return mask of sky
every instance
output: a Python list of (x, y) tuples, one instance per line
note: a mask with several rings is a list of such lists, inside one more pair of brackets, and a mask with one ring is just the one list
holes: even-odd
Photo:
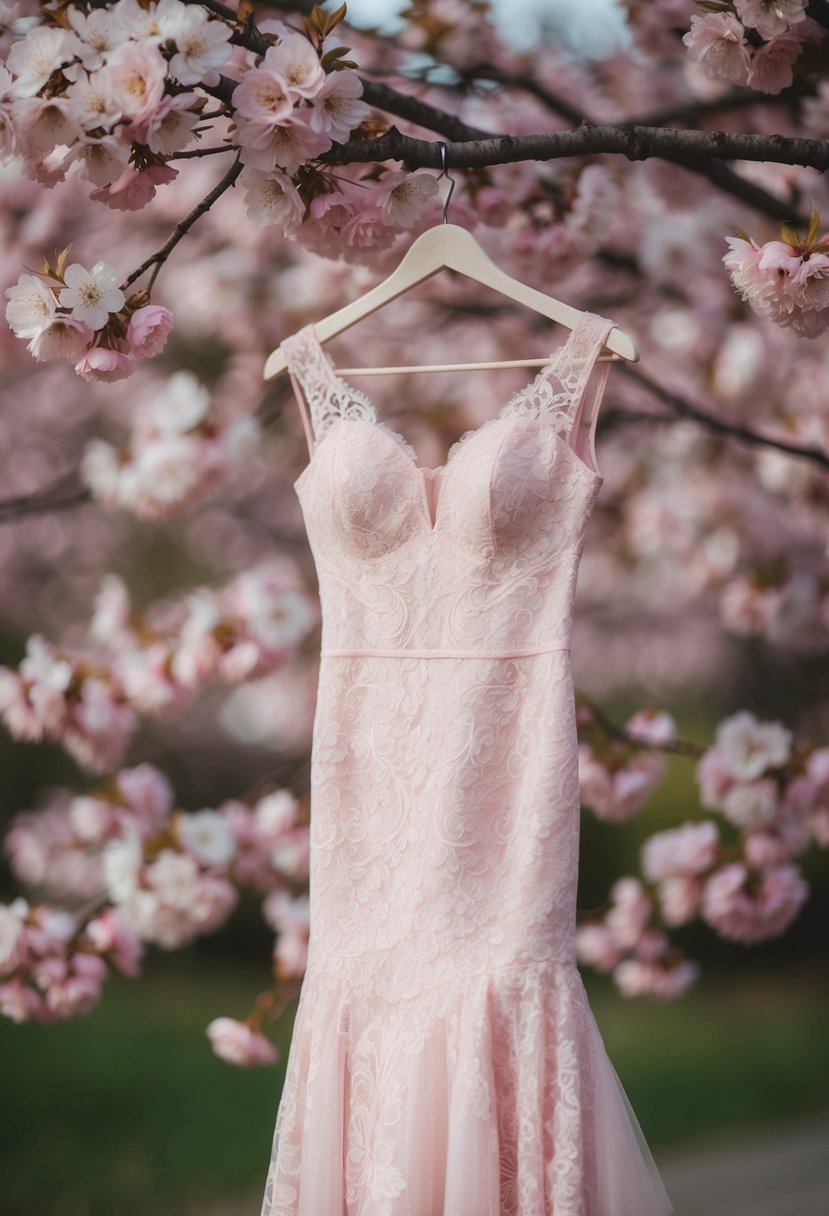
[[(625, 16), (619, 0), (500, 0), (492, 0), (494, 15), (502, 17), (504, 35), (521, 46), (531, 45), (537, 40), (541, 23), (575, 54), (590, 57), (606, 54), (627, 41)], [(407, 0), (348, 0), (349, 19), (358, 24), (388, 22), (390, 28), (394, 28), (394, 18), (407, 4)]]

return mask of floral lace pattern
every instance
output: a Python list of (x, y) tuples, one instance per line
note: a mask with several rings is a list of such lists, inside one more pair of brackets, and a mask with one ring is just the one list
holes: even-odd
[(569, 648), (575, 588), (586, 526), (603, 479), (569, 445), (575, 415), (612, 322), (586, 312), (553, 362), (483, 425), (461, 437), (439, 469), (420, 468), (406, 440), (378, 421), (373, 402), (339, 378), (309, 326), (284, 344), (294, 382), (309, 404), (310, 462), (295, 484), (319, 578), (323, 626), (311, 765), (311, 938), (275, 1131), (262, 1216), (666, 1216), (673, 1212), (652, 1157), (600, 1038), (574, 958), (580, 817), (577, 734)]

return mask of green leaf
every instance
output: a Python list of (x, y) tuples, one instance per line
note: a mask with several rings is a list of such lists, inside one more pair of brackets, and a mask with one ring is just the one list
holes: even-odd
[(343, 21), (346, 15), (347, 7), (345, 2), (332, 13), (326, 16), (324, 34), (326, 35), (331, 32), (335, 27)]
[(786, 224), (782, 224), (780, 229), (781, 235), (781, 239), (794, 248), (800, 249), (802, 243), (801, 239), (792, 227)]
[(810, 220), (806, 238), (806, 244), (809, 248), (814, 244), (819, 232), (821, 222), (819, 213), (812, 204), (810, 211)]

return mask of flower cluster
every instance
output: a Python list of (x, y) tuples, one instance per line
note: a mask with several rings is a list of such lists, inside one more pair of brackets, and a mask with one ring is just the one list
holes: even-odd
[(45, 905), (30, 906), (24, 898), (18, 898), (9, 906), (0, 905), (0, 1013), (18, 1023), (32, 1019), (50, 1022), (88, 1012), (98, 1001), (111, 965), (131, 977), (138, 973), (142, 947), (112, 908), (82, 925), (77, 917), (63, 910)]
[[(777, 94), (793, 83), (794, 67), (804, 42), (815, 35), (813, 24), (806, 16), (806, 0), (733, 0), (733, 4), (720, 11), (692, 16), (690, 30), (682, 37), (690, 57), (706, 74), (769, 94)], [(753, 33), (750, 40), (746, 35), (747, 29)]]
[[(93, 898), (96, 909), (87, 917), (43, 904), (32, 909), (24, 898), (0, 910), (0, 1012), (16, 1020), (49, 1020), (87, 1011), (98, 999), (110, 965), (128, 975), (137, 975), (145, 943), (175, 950), (224, 923), (236, 904), (240, 888), (251, 886), (266, 894), (262, 916), (275, 931), (274, 972), (279, 981), (300, 978), (305, 971), (309, 930), (308, 896), (294, 893), (308, 880), (309, 826), (299, 818), (297, 801), (287, 789), (265, 793), (251, 807), (236, 800), (190, 813), (175, 809), (173, 791), (165, 775), (150, 764), (123, 770), (90, 794), (58, 798), (47, 815), (22, 814), (15, 820), (5, 846), (16, 877), (63, 896)], [(87, 859), (82, 890), (73, 889), (66, 868), (56, 882), (48, 867), (54, 848), (42, 824), (48, 823), (64, 854), (74, 853)], [(268, 1055), (260, 1048), (259, 1063)]]
[[(0, 103), (7, 115), (9, 151), (22, 157), (29, 173), (46, 186), (63, 180), (70, 168), (98, 187), (91, 197), (113, 208), (139, 209), (154, 195), (156, 186), (178, 176), (163, 161), (188, 145), (205, 99), (179, 86), (219, 84), (220, 69), (233, 55), (230, 24), (212, 17), (203, 7), (170, 0), (142, 5), (136, 0), (119, 0), (114, 4), (85, 13), (69, 5), (65, 25), (49, 24), (54, 15), (46, 13), (13, 43), (0, 74)], [(170, 78), (176, 83), (177, 91), (166, 91)]]
[(829, 236), (819, 237), (820, 217), (813, 207), (807, 232), (803, 237), (784, 224), (781, 230), (782, 240), (758, 244), (747, 233), (737, 237), (725, 237), (731, 249), (723, 258), (736, 289), (758, 314), (766, 317), (782, 327), (789, 327), (802, 336), (814, 338), (829, 328)]
[(438, 192), (437, 177), (428, 173), (413, 173), (391, 170), (382, 173), (376, 182), (357, 183), (341, 177), (332, 188), (316, 194), (311, 201), (307, 217), (295, 235), (302, 245), (318, 255), (333, 258), (341, 257), (348, 262), (364, 262), (368, 256), (390, 248), (400, 233), (416, 224)]
[(219, 592), (200, 588), (170, 610), (173, 620), (156, 625), (133, 614), (125, 584), (116, 576), (108, 576), (96, 601), (90, 632), (101, 647), (93, 662), (83, 655), (71, 656), (36, 634), (27, 640), (25, 656), (17, 671), (0, 667), (0, 719), (15, 738), (33, 741), (49, 739), (61, 742), (80, 764), (98, 773), (117, 767), (137, 722), (137, 713), (160, 715), (180, 708), (213, 678), (236, 684), (262, 676), (288, 662), (317, 619), (317, 604), (299, 584), (292, 562), (272, 561), (244, 572)]
[(346, 142), (351, 131), (368, 117), (368, 106), (360, 99), (362, 84), (341, 53), (324, 51), (324, 41), (342, 17), (342, 13), (317, 16), (318, 47), (305, 36), (276, 21), (263, 21), (262, 30), (278, 35), (278, 42), (267, 50), (258, 65), (245, 71), (233, 92), (234, 124), (233, 138), (245, 168), (239, 181), (249, 189), (249, 207), (257, 197), (265, 209), (268, 179), (273, 182), (273, 197), (284, 191), (283, 212), (288, 221), (293, 210), (303, 210), (291, 178), (300, 167), (328, 150), (334, 142)]
[(625, 996), (633, 996), (649, 994), (659, 999), (668, 999), (681, 995), (697, 979), (699, 966), (691, 960), (682, 959), (679, 952), (671, 946), (667, 935), (651, 923), (655, 910), (654, 902), (638, 878), (626, 877), (616, 881), (611, 889), (611, 906), (602, 921), (580, 925), (576, 932), (576, 947), (579, 958), (604, 972), (612, 972), (614, 981)]
[[(599, 818), (617, 822), (629, 820), (640, 810), (665, 773), (665, 760), (655, 747), (675, 736), (675, 722), (669, 714), (646, 709), (640, 711), (624, 725), (623, 740), (603, 738), (592, 743), (586, 740), (579, 743), (579, 776), (582, 802), (590, 806)], [(590, 711), (582, 708), (579, 714), (579, 723), (583, 733), (588, 733), (593, 723)], [(642, 746), (637, 746), (637, 739), (642, 741)]]
[(750, 711), (741, 711), (719, 724), (715, 744), (704, 753), (696, 767), (701, 799), (705, 806), (719, 810), (744, 835), (746, 857), (753, 864), (761, 866), (783, 862), (804, 851), (812, 841), (825, 845), (829, 827), (829, 748), (815, 749), (795, 748), (789, 731), (781, 723), (762, 723)]
[(125, 509), (142, 518), (164, 519), (193, 504), (253, 450), (261, 431), (253, 416), (240, 417), (224, 425), (213, 415), (210, 393), (190, 371), (174, 372), (161, 390), (135, 412), (136, 423), (127, 448), (118, 448), (100, 439), (89, 441), (81, 462), (82, 477), (96, 498), (107, 506)]
[(704, 805), (721, 811), (740, 834), (736, 851), (721, 844), (719, 825), (710, 819), (653, 834), (642, 846), (641, 869), (644, 879), (655, 887), (652, 895), (638, 878), (622, 878), (612, 887), (610, 907), (601, 920), (588, 921), (577, 931), (577, 948), (582, 960), (613, 974), (614, 980), (625, 995), (650, 994), (664, 998), (680, 994), (696, 977), (699, 969), (671, 944), (665, 932), (653, 923), (657, 912), (664, 926), (683, 926), (698, 917), (731, 942), (754, 943), (781, 934), (793, 922), (808, 896), (810, 888), (792, 859), (813, 841), (825, 847), (829, 844), (829, 749), (795, 749), (790, 732), (778, 722), (761, 722), (752, 714), (744, 710), (719, 723), (715, 742), (698, 760), (697, 773)]
[[(119, 285), (116, 269), (101, 261), (89, 269), (77, 262), (63, 268), (67, 249), (60, 254), (54, 271), (47, 261), (42, 275), (22, 274), (16, 284), (4, 292), (9, 299), (4, 314), (14, 334), (27, 342), (27, 348), (36, 360), (73, 359), (76, 373), (86, 380), (116, 381), (132, 375), (137, 359), (155, 356), (164, 348), (173, 322), (172, 313), (163, 306), (141, 303), (146, 293), (137, 293), (128, 299)], [(49, 279), (60, 285), (54, 289)]]

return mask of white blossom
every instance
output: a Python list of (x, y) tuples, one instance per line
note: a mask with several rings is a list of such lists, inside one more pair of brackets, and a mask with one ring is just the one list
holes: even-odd
[(125, 301), (124, 293), (118, 286), (118, 273), (115, 268), (103, 262), (98, 262), (89, 270), (77, 263), (71, 265), (64, 271), (64, 280), (67, 286), (60, 291), (59, 302), (61, 306), (69, 309), (73, 317), (88, 324), (93, 330), (99, 330), (107, 323), (110, 313), (121, 309)]

